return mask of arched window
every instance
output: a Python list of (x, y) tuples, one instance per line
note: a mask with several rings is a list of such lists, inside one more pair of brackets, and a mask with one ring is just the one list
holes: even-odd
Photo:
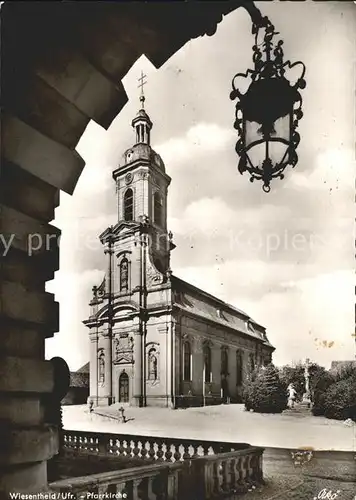
[(105, 357), (104, 352), (100, 352), (98, 360), (99, 364), (98, 371), (99, 371), (98, 375), (99, 383), (104, 384), (105, 380)]
[(148, 353), (148, 379), (153, 381), (157, 380), (158, 376), (158, 369), (157, 367), (158, 363), (158, 359), (157, 352), (155, 348), (151, 348)]
[(221, 351), (221, 372), (223, 375), (227, 375), (228, 373), (228, 351), (226, 347), (223, 347)]
[(159, 192), (155, 192), (154, 197), (154, 223), (160, 226), (164, 225), (163, 224), (163, 202), (162, 197)]
[(204, 381), (208, 383), (209, 382), (211, 382), (212, 375), (211, 364), (211, 351), (210, 347), (206, 345), (204, 348)]
[(240, 350), (237, 350), (236, 355), (236, 385), (241, 385), (243, 380), (243, 361), (242, 354)]
[(183, 380), (186, 381), (191, 381), (191, 347), (189, 342), (187, 341), (186, 340), (183, 344)]
[(129, 264), (127, 258), (123, 258), (121, 261), (120, 266), (120, 291), (127, 291), (128, 289), (128, 268)]
[(129, 189), (127, 189), (124, 195), (124, 220), (127, 221), (133, 221), (133, 191), (130, 187)]

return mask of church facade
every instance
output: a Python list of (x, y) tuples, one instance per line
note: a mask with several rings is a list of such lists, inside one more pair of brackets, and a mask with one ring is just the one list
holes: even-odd
[(244, 312), (174, 276), (170, 268), (170, 254), (175, 247), (172, 234), (167, 231), (167, 196), (171, 178), (167, 175), (162, 158), (150, 147), (151, 120), (144, 109), (142, 96), (142, 107), (132, 122), (136, 135), (136, 143), (123, 154), (123, 161), (113, 173), (117, 194), (118, 223), (106, 229), (100, 236), (107, 262), (105, 277), (100, 285), (93, 287), (93, 296), (90, 305), (90, 317), (83, 322), (89, 328), (90, 348), (90, 398), (95, 405), (109, 405), (116, 402), (138, 406), (151, 406), (177, 407), (241, 401), (243, 382), (256, 367), (271, 362), (274, 347), (268, 341), (265, 327), (255, 322)]

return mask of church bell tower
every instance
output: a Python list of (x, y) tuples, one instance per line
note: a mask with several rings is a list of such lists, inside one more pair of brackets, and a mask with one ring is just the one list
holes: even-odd
[[(144, 107), (145, 99), (143, 91), (143, 74), (141, 79), (141, 94), (140, 98), (141, 108), (131, 122), (135, 132), (135, 142), (132, 147), (125, 151), (120, 164), (112, 174), (116, 184), (118, 223), (126, 223), (130, 225), (143, 223), (147, 226), (149, 254), (153, 264), (159, 273), (166, 274), (170, 265), (170, 252), (174, 247), (170, 233), (167, 235), (167, 194), (171, 178), (166, 174), (163, 159), (151, 148), (151, 132), (153, 125)], [(121, 238), (122, 247), (125, 247), (124, 234)]]
[[(99, 287), (94, 287), (90, 318), (83, 323), (90, 329), (91, 350), (90, 375), (91, 397), (95, 404), (111, 404), (116, 401), (122, 403), (129, 402), (134, 405), (146, 406), (146, 392), (161, 391), (159, 370), (160, 348), (160, 329), (165, 328), (168, 321), (165, 317), (170, 298), (170, 251), (176, 247), (172, 241), (172, 234), (167, 232), (167, 194), (171, 178), (165, 173), (165, 166), (161, 158), (151, 147), (151, 131), (153, 125), (144, 107), (145, 98), (141, 90), (140, 109), (131, 122), (135, 133), (135, 142), (124, 154), (113, 175), (116, 186), (118, 220), (116, 224), (106, 229), (99, 237), (103, 245), (107, 266), (104, 279)], [(140, 85), (142, 90), (144, 84), (142, 75)]]

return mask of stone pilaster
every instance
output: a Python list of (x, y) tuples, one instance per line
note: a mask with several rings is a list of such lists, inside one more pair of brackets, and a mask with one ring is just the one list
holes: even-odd
[(140, 331), (136, 331), (134, 338), (134, 361), (133, 398), (133, 405), (142, 407), (143, 401), (143, 380), (142, 376), (143, 374), (143, 370), (142, 341), (142, 335)]
[(107, 331), (103, 336), (103, 345), (105, 356), (105, 371), (104, 394), (104, 399), (102, 399), (102, 403), (109, 405), (112, 404), (112, 371), (113, 367), (112, 358), (112, 339), (111, 332)]
[(98, 333), (94, 330), (90, 335), (90, 379), (89, 386), (90, 392), (89, 390), (90, 397), (94, 404), (94, 405), (98, 405), (98, 395), (99, 397), (98, 390)]

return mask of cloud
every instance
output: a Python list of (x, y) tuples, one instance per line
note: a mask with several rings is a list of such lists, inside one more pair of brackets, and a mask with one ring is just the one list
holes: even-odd
[(290, 216), (291, 212), (289, 208), (285, 207), (280, 208), (271, 204), (266, 203), (252, 207), (248, 207), (242, 212), (238, 209), (232, 207), (219, 197), (210, 198), (205, 197), (190, 203), (184, 210), (179, 218), (173, 218), (169, 219), (169, 224), (173, 231), (179, 234), (195, 233), (200, 233), (208, 236), (217, 231), (219, 232), (229, 230), (241, 229), (245, 224), (251, 226), (261, 225), (269, 221), (282, 221)]
[[(266, 326), (271, 343), (277, 347), (274, 360), (278, 364), (282, 364), (289, 360), (299, 360), (308, 357), (328, 367), (333, 359), (349, 359), (355, 356), (355, 344), (352, 326), (354, 322), (354, 295), (355, 277), (353, 269), (336, 271), (313, 276), (313, 266), (296, 266), (292, 264), (276, 265), (272, 264), (268, 266), (259, 260), (216, 262), (214, 266), (181, 268), (176, 270), (175, 274), (244, 311), (257, 321)], [(324, 345), (332, 345), (332, 348), (325, 349)], [(253, 290), (259, 293), (258, 300)]]
[(301, 172), (296, 170), (290, 178), (291, 183), (300, 188), (311, 190), (330, 189), (354, 190), (355, 174), (355, 169), (354, 152), (350, 149), (330, 149), (323, 151), (316, 155), (315, 162), (315, 166), (312, 170)]
[(188, 161), (187, 165), (189, 168), (191, 158), (198, 159), (196, 158), (210, 153), (221, 151), (226, 147), (228, 143), (236, 139), (236, 133), (231, 129), (226, 129), (214, 123), (199, 123), (189, 129), (183, 137), (174, 137), (165, 142), (154, 147), (154, 148), (162, 157), (167, 165), (171, 167), (180, 164), (184, 161)]

